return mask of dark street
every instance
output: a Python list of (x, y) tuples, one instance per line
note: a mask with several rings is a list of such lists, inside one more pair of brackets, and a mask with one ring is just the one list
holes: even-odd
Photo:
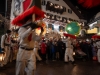
[[(98, 61), (84, 61), (86, 62), (80, 61), (76, 61), (76, 66), (75, 66), (70, 63), (66, 64), (62, 61), (49, 61), (45, 62), (37, 63), (37, 68), (35, 72), (35, 75), (100, 75), (100, 65), (96, 62)], [(11, 62), (13, 63), (8, 63), (10, 64), (4, 67), (6, 68), (0, 68), (0, 75), (15, 75), (15, 62)]]

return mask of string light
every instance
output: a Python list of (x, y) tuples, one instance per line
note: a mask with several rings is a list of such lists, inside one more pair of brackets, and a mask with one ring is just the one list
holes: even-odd
[(47, 16), (47, 18), (50, 18), (50, 16)]
[(53, 6), (53, 3), (50, 3), (50, 6)]
[(66, 28), (70, 31), (71, 31), (71, 28), (70, 27)]
[(69, 23), (72, 21), (68, 20), (66, 21)]
[(82, 25), (82, 23), (78, 23), (78, 25)]
[(60, 6), (60, 9), (63, 9), (63, 6)]
[(45, 14), (44, 15), (47, 19), (47, 15)]

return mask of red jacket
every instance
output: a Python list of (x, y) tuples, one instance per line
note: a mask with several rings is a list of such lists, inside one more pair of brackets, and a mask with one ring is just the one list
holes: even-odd
[(41, 44), (41, 52), (42, 54), (46, 54), (46, 45), (43, 41)]

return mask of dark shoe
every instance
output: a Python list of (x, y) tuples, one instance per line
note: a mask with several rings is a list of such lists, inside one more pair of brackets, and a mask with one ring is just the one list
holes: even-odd
[(76, 66), (75, 62), (73, 65)]
[(1, 65), (0, 63), (0, 70), (5, 70), (5, 68), (6, 70), (5, 65)]
[(74, 60), (72, 63), (75, 67), (76, 65), (76, 64)]
[(87, 59), (83, 59), (81, 60), (85, 62), (86, 60)]
[(98, 65), (100, 65), (100, 62), (98, 62)]
[(66, 64), (68, 64), (68, 62), (63, 62)]
[(0, 67), (0, 70), (6, 70), (6, 68), (4, 67)]

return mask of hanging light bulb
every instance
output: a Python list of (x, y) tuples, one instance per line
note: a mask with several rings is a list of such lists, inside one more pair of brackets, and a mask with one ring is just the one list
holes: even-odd
[(73, 52), (73, 55), (75, 55), (75, 52)]
[(63, 6), (60, 6), (60, 9), (63, 9)]
[(57, 8), (57, 6), (54, 7)]
[(67, 20), (65, 18), (63, 22), (66, 22)]
[(83, 24), (78, 22), (78, 25), (82, 25)]
[(54, 19), (54, 16), (52, 14), (52, 19)]
[(82, 26), (84, 26), (84, 22), (83, 21)]
[(59, 8), (59, 5), (57, 5), (57, 8)]
[(69, 23), (72, 21), (68, 20), (66, 21)]
[(66, 38), (64, 35), (64, 40)]
[(53, 3), (50, 3), (50, 6), (53, 6)]
[(44, 15), (47, 19), (47, 15), (45, 14)]
[(47, 18), (50, 18), (50, 16), (47, 16)]

